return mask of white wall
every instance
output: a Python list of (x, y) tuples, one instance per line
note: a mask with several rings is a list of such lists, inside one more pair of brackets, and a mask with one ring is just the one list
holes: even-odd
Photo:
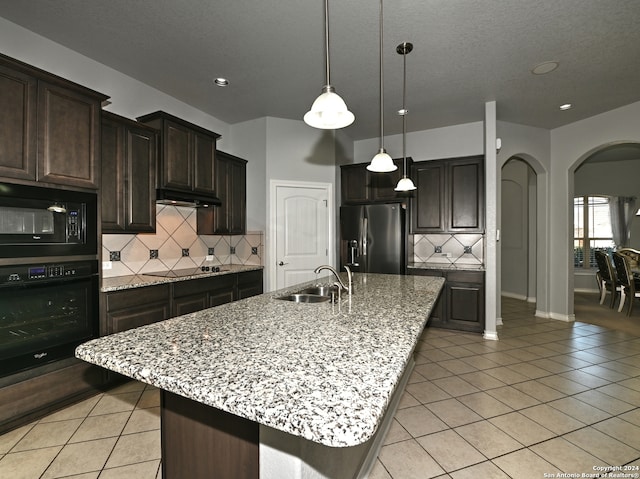
[(502, 167), (501, 176), (501, 232), (501, 294), (524, 300), (528, 297), (529, 229), (529, 180), (528, 176), (529, 168), (523, 161), (512, 159)]
[(551, 275), (549, 285), (551, 310), (565, 315), (569, 318), (573, 317), (573, 291), (574, 287), (572, 241), (574, 181), (574, 171), (591, 153), (605, 146), (619, 143), (640, 142), (640, 130), (638, 120), (640, 116), (640, 101), (551, 131), (551, 166), (550, 197), (553, 207), (549, 211), (551, 235), (554, 246), (550, 252)]
[[(535, 197), (536, 205), (530, 205), (530, 212), (537, 216), (529, 219), (531, 223), (535, 224), (535, 228), (530, 228), (528, 241), (531, 246), (535, 245), (536, 261), (530, 267), (531, 281), (535, 281), (529, 290), (528, 295), (536, 298), (536, 315), (543, 317), (553, 316), (550, 310), (549, 301), (549, 251), (551, 243), (551, 238), (549, 228), (549, 192), (550, 148), (550, 134), (549, 130), (510, 123), (497, 121), (497, 136), (502, 139), (502, 147), (498, 155), (498, 162), (500, 169), (511, 158), (516, 157), (522, 159), (532, 168), (535, 175), (535, 193), (530, 196)], [(498, 254), (498, 263), (497, 270), (501, 276), (502, 258)], [(500, 277), (497, 284), (503, 284), (509, 280)], [(498, 212), (499, 228), (503, 228), (500, 220), (502, 212)]]
[[(416, 161), (420, 161), (447, 158), (461, 157), (484, 154), (484, 122), (474, 122), (465, 124), (451, 126), (416, 132), (407, 133), (406, 144), (406, 155)], [(372, 138), (353, 142), (353, 163), (369, 162), (379, 149), (379, 138)], [(388, 154), (394, 158), (402, 158), (402, 134), (385, 137), (384, 144)]]
[(229, 148), (236, 155), (247, 160), (247, 183), (246, 187), (247, 205), (247, 231), (266, 231), (267, 211), (266, 199), (267, 195), (266, 167), (267, 163), (267, 155), (266, 146), (267, 142), (266, 117), (254, 120), (233, 124), (230, 129)]
[(335, 162), (334, 133), (330, 130), (321, 130), (310, 127), (301, 121), (267, 117), (266, 122), (267, 128), (266, 137), (267, 142), (266, 146), (267, 162), (266, 172), (268, 181), (272, 179), (312, 181), (335, 183)]

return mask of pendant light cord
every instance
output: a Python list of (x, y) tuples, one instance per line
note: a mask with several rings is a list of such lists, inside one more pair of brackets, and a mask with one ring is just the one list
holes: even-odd
[(383, 59), (383, 0), (380, 0), (380, 68), (380, 151), (382, 152), (384, 149), (384, 84)]
[(325, 54), (326, 70), (326, 85), (330, 85), (330, 71), (329, 48), (329, 13), (328, 0), (325, 0), (325, 50), (326, 56)]
[(402, 117), (403, 139), (403, 177), (406, 178), (407, 176), (407, 169), (406, 146), (406, 116), (408, 112), (406, 108), (406, 56), (408, 52), (403, 53), (403, 85), (402, 108)]

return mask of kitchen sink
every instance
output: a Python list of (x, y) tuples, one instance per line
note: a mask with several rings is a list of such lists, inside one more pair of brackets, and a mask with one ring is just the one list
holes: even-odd
[(317, 285), (315, 286), (308, 287), (300, 291), (298, 293), (326, 296), (330, 297), (332, 293), (336, 295), (338, 294), (338, 287), (334, 285)]
[(291, 294), (285, 295), (276, 298), (280, 300), (290, 301), (298, 303), (316, 303), (329, 301), (332, 297), (321, 295), (316, 294), (299, 293), (295, 293)]
[(307, 287), (297, 292), (281, 296), (276, 298), (282, 300), (300, 303), (316, 303), (330, 301), (332, 297), (337, 298), (338, 294), (338, 287), (334, 285), (317, 285)]

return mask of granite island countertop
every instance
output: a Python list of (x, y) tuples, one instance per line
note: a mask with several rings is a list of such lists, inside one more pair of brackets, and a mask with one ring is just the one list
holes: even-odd
[(343, 294), (340, 303), (299, 304), (275, 298), (311, 284), (333, 282), (331, 277), (227, 304), (89, 341), (75, 349), (78, 358), (154, 386), (253, 421), (327, 446), (342, 447), (358, 445), (372, 437), (386, 410), (389, 401), (408, 363), (444, 281), (437, 277), (410, 276), (355, 273), (353, 297)]

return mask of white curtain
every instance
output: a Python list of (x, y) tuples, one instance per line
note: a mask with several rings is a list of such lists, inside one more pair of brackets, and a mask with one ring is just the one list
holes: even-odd
[(610, 196), (609, 199), (610, 215), (613, 235), (613, 239), (617, 249), (629, 246), (630, 234), (630, 230), (631, 222), (636, 212), (635, 205), (636, 201), (636, 197)]

